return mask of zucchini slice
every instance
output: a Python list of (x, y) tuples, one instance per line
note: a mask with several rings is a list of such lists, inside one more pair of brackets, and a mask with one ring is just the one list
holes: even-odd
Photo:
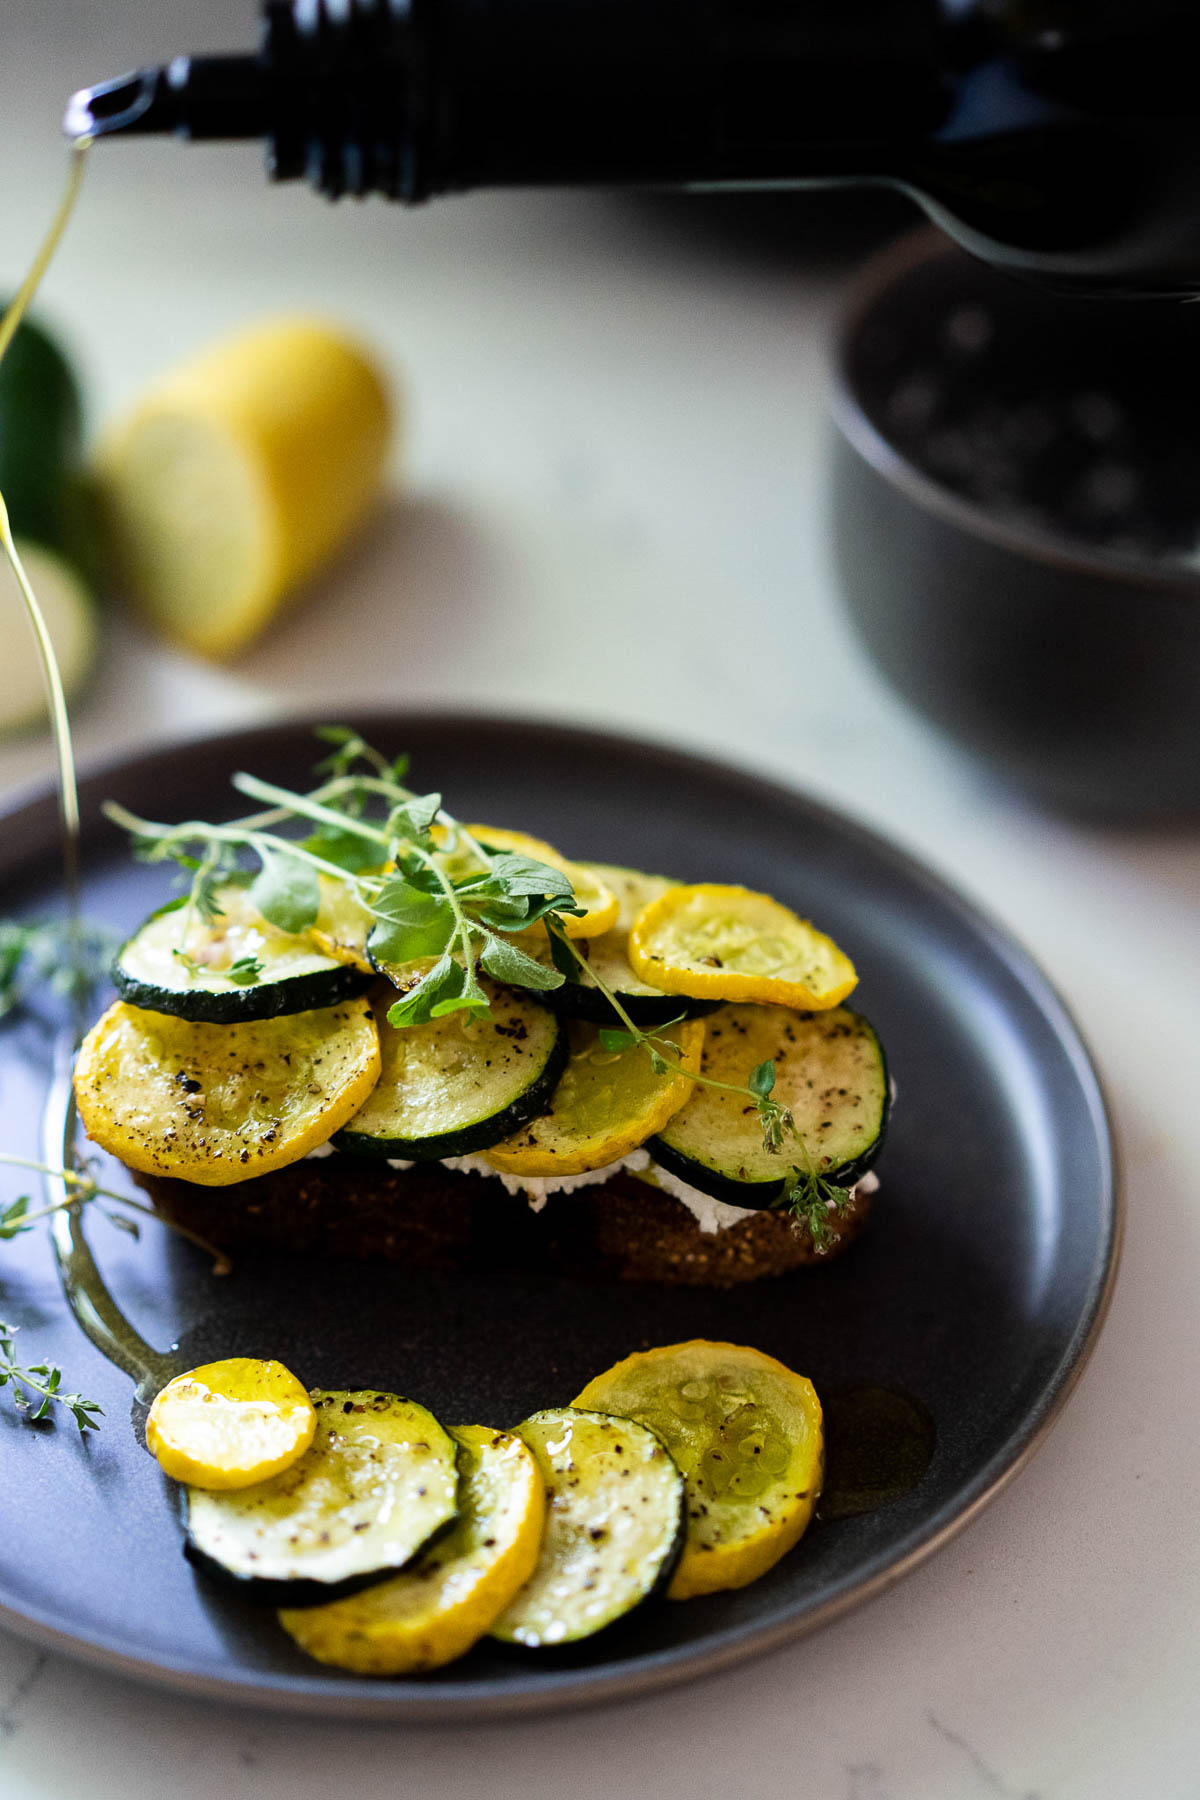
[[(590, 967), (616, 997), (634, 1024), (648, 1029), (681, 1017), (700, 1017), (714, 1010), (720, 1002), (665, 994), (637, 975), (628, 960), (628, 936), (634, 921), (647, 905), (677, 884), (668, 878), (618, 866), (590, 863), (578, 865), (609, 888), (617, 897), (619, 910), (613, 926), (580, 946)], [(568, 978), (562, 986), (539, 994), (542, 1003), (560, 1014), (612, 1026), (622, 1022), (598, 987), (594, 975), (579, 970), (577, 979)], [(551, 963), (548, 943), (531, 952), (540, 960)]]
[(811, 1383), (763, 1352), (726, 1343), (694, 1340), (632, 1355), (588, 1383), (574, 1404), (623, 1412), (651, 1427), (662, 1439), (687, 1479), (687, 1543), (667, 1592), (675, 1600), (746, 1585), (759, 1577), (797, 1542), (810, 1520), (824, 1477), (823, 1411)]
[(246, 887), (231, 883), (217, 891), (220, 913), (211, 924), (196, 916), (188, 920), (186, 904), (177, 900), (151, 915), (117, 953), (111, 976), (119, 996), (131, 1005), (203, 1023), (236, 1024), (333, 1006), (364, 991), (371, 979), (355, 966), (320, 953), (307, 936), (283, 932), (264, 919), (251, 902)]
[(383, 1066), (380, 1079), (364, 1106), (337, 1135), (337, 1147), (355, 1154), (412, 1160), (433, 1160), (477, 1152), (516, 1132), (548, 1105), (568, 1060), (567, 1030), (526, 992), (503, 987), (481, 978), (492, 1009), (483, 1019), (461, 1010), (422, 1025), (395, 1029), (387, 1023), (387, 1011), (396, 994), (389, 988), (374, 1002)]
[[(688, 1073), (668, 1069), (657, 1073), (647, 1051), (637, 1046), (617, 1052), (603, 1050), (598, 1027), (574, 1020), (569, 1027), (570, 1059), (550, 1102), (550, 1108), (485, 1153), (489, 1165), (512, 1176), (573, 1176), (602, 1168), (637, 1149), (684, 1105), (693, 1086)], [(705, 1032), (703, 1021), (689, 1021), (667, 1028), (659, 1036), (677, 1046), (684, 1071), (698, 1071)]]
[(173, 1479), (204, 1489), (235, 1489), (250, 1486), (283, 1472), (306, 1452), (315, 1434), (316, 1415), (309, 1395), (297, 1378), (280, 1362), (238, 1357), (205, 1364), (170, 1380), (155, 1398), (146, 1421), (146, 1444), (165, 1473)]
[(405, 1398), (369, 1390), (348, 1392), (317, 1390), (312, 1395), (318, 1424), (310, 1450), (288, 1470), (252, 1487), (223, 1492), (186, 1487), (186, 1555), (192, 1562), (256, 1601), (277, 1606), (318, 1605), (354, 1592), (399, 1571), (457, 1516), (457, 1445), (427, 1409)]
[(75, 1095), (85, 1130), (94, 1141), (136, 1171), (217, 1187), (236, 1183), (293, 1163), (324, 1143), (361, 1108), (381, 1072), (378, 1035), (370, 1007), (361, 999), (340, 1006), (231, 1026), (190, 1022), (116, 1001), (85, 1037), (75, 1067)]
[(531, 1648), (555, 1647), (583, 1640), (623, 1617), (668, 1584), (681, 1551), (685, 1532), (684, 1479), (661, 1439), (643, 1424), (594, 1411), (563, 1408), (535, 1413), (517, 1428), (543, 1470), (549, 1507), (539, 1559), (531, 1579), (491, 1628), (493, 1638)]
[(364, 1674), (401, 1675), (442, 1666), (466, 1652), (483, 1635), (532, 1575), (538, 1561), (546, 1509), (544, 1484), (533, 1454), (518, 1435), (471, 1425), (450, 1430), (460, 1449), (460, 1514), (454, 1526), (408, 1570), (355, 1596), (325, 1606), (280, 1612), (280, 1624), (303, 1650), (321, 1662)]
[(775, 1006), (726, 1005), (708, 1018), (701, 1072), (721, 1081), (744, 1085), (751, 1070), (768, 1059), (776, 1064), (773, 1097), (791, 1110), (804, 1149), (786, 1136), (780, 1153), (765, 1149), (758, 1119), (739, 1094), (696, 1086), (687, 1102), (646, 1145), (655, 1161), (694, 1187), (722, 1201), (749, 1208), (768, 1208), (782, 1199), (793, 1165), (842, 1187), (852, 1186), (871, 1166), (882, 1146), (889, 1107), (889, 1080), (883, 1048), (867, 1019), (845, 1008), (806, 1013)]

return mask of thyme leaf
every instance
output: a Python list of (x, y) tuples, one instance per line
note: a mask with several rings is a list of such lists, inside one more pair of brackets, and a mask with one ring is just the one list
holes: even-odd
[(309, 865), (284, 850), (270, 850), (263, 848), (261, 868), (249, 891), (249, 900), (268, 921), (282, 931), (299, 934), (311, 927), (316, 920), (320, 906), (320, 890), (317, 875)]
[(237, 986), (248, 986), (256, 984), (263, 973), (263, 965), (260, 959), (250, 954), (239, 958), (222, 973)]
[(103, 1409), (98, 1402), (86, 1398), (80, 1393), (62, 1391), (62, 1370), (55, 1364), (43, 1362), (23, 1366), (17, 1359), (14, 1342), (20, 1328), (0, 1320), (0, 1388), (9, 1387), (15, 1408), (31, 1422), (37, 1423), (47, 1417), (53, 1405), (60, 1405), (71, 1414), (82, 1436), (87, 1430), (99, 1429), (94, 1415), (103, 1415)]
[(9, 1241), (19, 1235), (32, 1229), (32, 1225), (25, 1221), (32, 1203), (28, 1195), (22, 1195), (12, 1202), (0, 1215), (0, 1240)]
[(811, 1171), (793, 1167), (786, 1181), (782, 1209), (806, 1229), (817, 1254), (824, 1255), (836, 1240), (832, 1219), (844, 1216), (851, 1203), (851, 1190), (837, 1185)]

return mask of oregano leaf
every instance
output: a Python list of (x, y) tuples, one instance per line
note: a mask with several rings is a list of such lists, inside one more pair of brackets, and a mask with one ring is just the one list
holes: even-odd
[(502, 851), (494, 854), (491, 865), (491, 874), (501, 885), (506, 894), (515, 896), (558, 897), (573, 899), (573, 886), (569, 877), (562, 871), (517, 852)]
[(390, 1007), (387, 1020), (395, 1029), (428, 1022), (433, 1016), (433, 1006), (444, 997), (452, 997), (461, 992), (463, 970), (449, 955), (442, 955), (416, 985)]
[(427, 957), (440, 957), (448, 948), (457, 929), (453, 909), (443, 894), (431, 894), (416, 887), (403, 877), (392, 877), (371, 905), (377, 920), (368, 937), (368, 950), (380, 963), (401, 964)]
[(539, 991), (553, 990), (563, 985), (563, 976), (557, 970), (537, 961), (509, 942), (500, 938), (490, 937), (480, 959), (482, 966), (489, 975), (506, 984)]
[(261, 870), (249, 889), (249, 900), (269, 922), (288, 933), (302, 933), (316, 921), (320, 906), (320, 888), (316, 872), (295, 857), (283, 852), (264, 850)]
[(442, 807), (442, 795), (435, 793), (409, 799), (394, 807), (388, 817), (386, 829), (390, 836), (414, 841), (423, 844), (428, 839), (430, 828)]

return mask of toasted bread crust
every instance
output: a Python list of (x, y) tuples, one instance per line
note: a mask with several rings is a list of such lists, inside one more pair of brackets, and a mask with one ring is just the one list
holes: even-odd
[(433, 1166), (400, 1171), (343, 1155), (300, 1162), (228, 1188), (208, 1188), (155, 1176), (136, 1177), (162, 1214), (227, 1250), (249, 1245), (356, 1259), (384, 1260), (427, 1269), (535, 1270), (666, 1285), (727, 1287), (827, 1261), (856, 1237), (869, 1209), (869, 1195), (856, 1192), (845, 1212), (830, 1221), (835, 1240), (822, 1256), (815, 1251), (808, 1231), (777, 1212), (751, 1211), (731, 1228), (704, 1234), (683, 1203), (623, 1172), (602, 1185), (550, 1198), (539, 1214), (494, 1181)]

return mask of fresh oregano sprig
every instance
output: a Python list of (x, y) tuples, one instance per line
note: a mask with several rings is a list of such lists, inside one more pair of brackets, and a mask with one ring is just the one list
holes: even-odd
[[(147, 821), (110, 802), (108, 815), (133, 833), (142, 860), (173, 860), (192, 873), (192, 892), (183, 913), (180, 950), (185, 956), (189, 919), (215, 905), (214, 871), (230, 871), (230, 857), (240, 850), (255, 854), (260, 864), (248, 897), (270, 922), (291, 933), (306, 930), (316, 921), (321, 904), (321, 874), (346, 885), (374, 918), (373, 952), (384, 965), (428, 963), (388, 1013), (394, 1026), (423, 1023), (464, 1007), (482, 1015), (490, 1008), (476, 969), (508, 984), (548, 990), (561, 984), (563, 974), (529, 956), (510, 936), (551, 915), (579, 914), (568, 875), (527, 855), (483, 847), (442, 807), (440, 794), (419, 795), (402, 786), (394, 765), (370, 752), (371, 775), (349, 773), (350, 762), (367, 754), (359, 739), (336, 732), (335, 773), (322, 787), (304, 795), (243, 773), (233, 779), (238, 791), (268, 804), (269, 810), (221, 827), (193, 821), (174, 827)], [(318, 828), (304, 840), (281, 836), (273, 826), (299, 820)], [(365, 817), (368, 802), (387, 806), (383, 820)], [(461, 872), (451, 873), (455, 852), (463, 851)]]
[(41, 1362), (24, 1366), (17, 1360), (14, 1343), (20, 1328), (0, 1320), (0, 1389), (9, 1387), (15, 1407), (31, 1422), (39, 1422), (47, 1416), (55, 1404), (69, 1412), (82, 1434), (98, 1428), (95, 1415), (103, 1416), (103, 1409), (99, 1403), (76, 1392), (63, 1392), (61, 1369), (53, 1363)]

